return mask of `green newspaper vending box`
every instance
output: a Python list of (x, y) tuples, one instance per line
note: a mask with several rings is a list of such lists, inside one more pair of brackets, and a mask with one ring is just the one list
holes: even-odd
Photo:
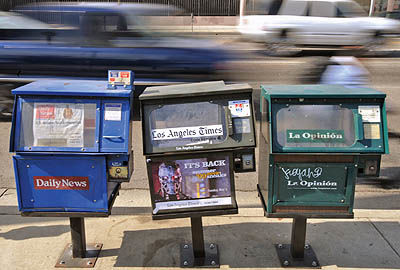
[(381, 155), (388, 152), (388, 137), (384, 93), (368, 88), (351, 88), (333, 85), (298, 85), (294, 86), (261, 86), (261, 113), (258, 181), (258, 191), (267, 217), (294, 218), (291, 245), (277, 245), (277, 250), (283, 266), (303, 266), (320, 266), (308, 244), (304, 251), (306, 218), (353, 218), (354, 193), (356, 177), (379, 176)]

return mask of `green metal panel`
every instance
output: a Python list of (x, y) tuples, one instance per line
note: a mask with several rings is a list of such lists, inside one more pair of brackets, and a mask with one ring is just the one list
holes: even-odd
[(386, 107), (386, 101), (384, 101), (382, 108), (382, 112), (383, 118), (382, 122), (384, 138), (384, 142), (385, 154), (389, 154), (389, 143), (388, 130), (387, 119), (386, 114), (387, 116)]
[(382, 92), (369, 88), (353, 88), (337, 85), (275, 85), (269, 86), (262, 85), (261, 88), (263, 89), (262, 94), (263, 97), (269, 96), (272, 98), (341, 98), (345, 99), (350, 98), (385, 98), (386, 94)]
[(306, 163), (279, 163), (274, 166), (274, 191), (275, 195), (273, 200), (273, 204), (279, 203), (279, 205), (303, 205), (316, 206), (347, 205), (350, 203), (351, 199), (347, 193), (349, 170), (350, 164), (339, 163), (323, 164), (314, 163), (310, 164)]

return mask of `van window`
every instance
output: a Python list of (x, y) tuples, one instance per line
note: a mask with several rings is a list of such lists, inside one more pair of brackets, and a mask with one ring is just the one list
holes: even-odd
[(337, 9), (337, 17), (360, 17), (367, 16), (366, 12), (362, 9), (363, 8), (356, 3), (352, 2), (338, 2), (336, 3)]
[(310, 16), (323, 17), (334, 17), (335, 15), (335, 8), (332, 2), (313, 2), (315, 1), (309, 3), (311, 3), (311, 9)]
[(288, 1), (284, 2), (279, 12), (280, 15), (287, 15), (304, 16), (307, 14), (307, 10), (308, 2), (306, 1)]

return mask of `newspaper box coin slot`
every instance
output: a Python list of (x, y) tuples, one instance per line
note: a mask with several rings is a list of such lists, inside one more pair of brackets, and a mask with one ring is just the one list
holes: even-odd
[(246, 84), (227, 85), (222, 81), (154, 87), (149, 87), (140, 95), (143, 132), (143, 147), (146, 158), (152, 205), (152, 219), (161, 219), (190, 217), (192, 228), (192, 244), (183, 244), (181, 248), (181, 267), (188, 267), (204, 266), (213, 267), (219, 266), (218, 248), (215, 243), (204, 245), (202, 221), (202, 216), (233, 214), (238, 213), (235, 195), (234, 180), (234, 172), (255, 171), (254, 149), (256, 145), (252, 101), (252, 88)]
[[(19, 209), (23, 216), (39, 216), (48, 217), (53, 216), (70, 217), (72, 245), (68, 245), (55, 267), (93, 267), (102, 244), (86, 244), (84, 226), (84, 217), (108, 217), (119, 191), (121, 182), (129, 181), (133, 169), (131, 143), (131, 110), (133, 93), (132, 84), (123, 85), (114, 83), (111, 87), (107, 87), (107, 81), (69, 81), (53, 80), (34, 82), (12, 90), (15, 98), (10, 145), (10, 152), (16, 153), (13, 157)], [(122, 72), (132, 77), (132, 72), (114, 71), (116, 76)]]
[(367, 177), (379, 175), (381, 155), (388, 152), (388, 137), (385, 104), (385, 94), (369, 88), (351, 88), (329, 85), (300, 85), (296, 86), (261, 86), (261, 111), (258, 182), (259, 195), (267, 217), (275, 218), (293, 218), (292, 237), (291, 245), (275, 245), (282, 265), (286, 267), (319, 267), (319, 263), (310, 245), (305, 245), (306, 225), (307, 218), (353, 218), (355, 184), (357, 176)]

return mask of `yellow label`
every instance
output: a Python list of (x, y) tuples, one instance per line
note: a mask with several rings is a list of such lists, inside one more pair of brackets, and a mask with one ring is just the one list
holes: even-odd
[(128, 178), (128, 168), (126, 167), (110, 167), (109, 170), (109, 174), (111, 178)]
[(367, 139), (379, 139), (381, 138), (380, 129), (380, 125), (378, 124), (368, 124), (364, 123), (364, 138)]

